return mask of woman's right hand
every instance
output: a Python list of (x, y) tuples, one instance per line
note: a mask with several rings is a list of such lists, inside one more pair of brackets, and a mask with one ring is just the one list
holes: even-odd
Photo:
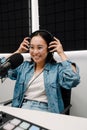
[(15, 52), (18, 53), (24, 53), (28, 51), (29, 49), (29, 43), (30, 45), (29, 40), (30, 38), (29, 37), (25, 37), (21, 44), (20, 45), (17, 51)]

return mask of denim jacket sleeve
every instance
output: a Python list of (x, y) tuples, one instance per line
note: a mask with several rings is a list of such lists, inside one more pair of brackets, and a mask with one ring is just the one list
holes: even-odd
[(6, 58), (5, 57), (1, 57), (0, 60), (0, 65), (6, 61)]
[(76, 72), (74, 72), (71, 65), (73, 64), (71, 61), (67, 60), (68, 61), (64, 61), (60, 63), (59, 68), (59, 82), (61, 86), (67, 89), (69, 89), (73, 87), (76, 87), (80, 82), (79, 70), (78, 66), (74, 63), (76, 67)]

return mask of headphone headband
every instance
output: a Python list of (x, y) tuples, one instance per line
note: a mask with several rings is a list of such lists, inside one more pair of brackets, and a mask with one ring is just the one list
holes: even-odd
[(42, 32), (47, 33), (53, 40), (54, 38), (54, 37), (49, 31), (42, 29), (41, 30), (37, 30), (31, 34), (31, 37), (33, 33), (36, 34), (34, 33), (38, 33)]

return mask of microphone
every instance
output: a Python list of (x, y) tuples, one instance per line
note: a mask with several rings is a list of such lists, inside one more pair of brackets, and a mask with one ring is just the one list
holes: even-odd
[(8, 58), (7, 59), (2, 65), (1, 63), (0, 70), (0, 76), (1, 78), (5, 77), (5, 74), (6, 76), (9, 69), (14, 69), (20, 65), (22, 64), (20, 63), (22, 63), (24, 59), (22, 55), (20, 53), (16, 53), (14, 54)]

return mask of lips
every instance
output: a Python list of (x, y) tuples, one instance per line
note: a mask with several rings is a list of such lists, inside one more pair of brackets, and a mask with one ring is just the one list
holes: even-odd
[(40, 59), (40, 56), (33, 56), (33, 59), (37, 60)]

